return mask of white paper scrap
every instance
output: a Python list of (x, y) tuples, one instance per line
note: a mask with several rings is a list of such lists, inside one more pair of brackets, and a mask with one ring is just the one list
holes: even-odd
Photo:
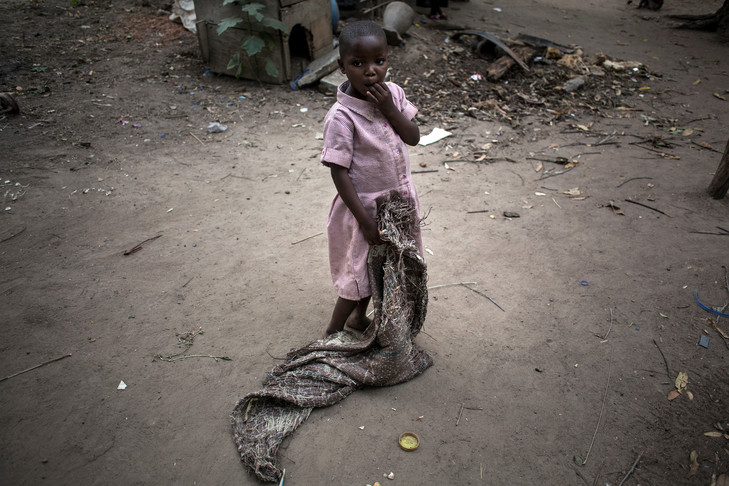
[(117, 388), (118, 390), (122, 390), (126, 389), (127, 385), (123, 380), (122, 380), (118, 386)]
[(425, 146), (436, 142), (453, 134), (441, 128), (435, 127), (431, 132), (431, 133), (425, 136), (420, 138), (419, 145)]

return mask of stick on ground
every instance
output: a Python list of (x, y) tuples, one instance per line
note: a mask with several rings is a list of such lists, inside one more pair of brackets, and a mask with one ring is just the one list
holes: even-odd
[(665, 366), (666, 368), (667, 376), (670, 380), (671, 376), (669, 365), (667, 360), (663, 352), (659, 346), (655, 339), (653, 339), (654, 344), (655, 344), (659, 351), (664, 361)]
[(598, 419), (595, 431), (593, 435), (592, 439), (587, 452), (585, 456), (581, 461), (581, 465), (583, 466), (586, 464), (595, 440), (597, 435), (604, 411), (607, 394), (609, 388), (611, 373), (611, 360), (609, 364), (608, 376), (605, 388), (601, 409)]
[(624, 477), (621, 481), (618, 486), (622, 486), (629, 476), (632, 474), (640, 460), (641, 459), (644, 452), (641, 452), (638, 457), (633, 464), (631, 468)]
[(73, 354), (69, 353), (62, 356), (51, 359), (42, 363), (21, 371), (0, 379), (0, 382), (4, 381), (22, 374), (33, 370), (46, 365), (65, 358), (72, 356)]

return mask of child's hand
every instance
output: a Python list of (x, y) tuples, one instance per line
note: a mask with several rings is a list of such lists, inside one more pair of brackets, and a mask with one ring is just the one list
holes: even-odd
[(365, 238), (369, 245), (380, 245), (385, 243), (381, 238), (377, 225), (375, 218), (369, 218), (369, 220), (365, 222), (365, 224), (360, 225)]
[(382, 83), (376, 83), (369, 88), (367, 92), (368, 97), (386, 117), (389, 113), (393, 113), (393, 110), (398, 111), (393, 101), (391, 93), (384, 82)]

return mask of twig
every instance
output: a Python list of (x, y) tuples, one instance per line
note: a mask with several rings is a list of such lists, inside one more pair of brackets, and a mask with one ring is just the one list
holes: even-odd
[(655, 345), (658, 349), (664, 361), (668, 378), (671, 379), (671, 375), (669, 365), (667, 360), (663, 352), (659, 346), (655, 339), (653, 339), (653, 341)]
[(318, 236), (323, 234), (323, 232), (319, 232), (319, 233), (309, 236), (297, 241), (291, 243), (291, 245), (295, 245), (302, 242), (307, 240)]
[[(495, 162), (500, 160), (504, 160), (508, 162), (514, 163), (518, 163), (516, 160), (509, 157), (483, 157), (485, 158), (480, 158), (469, 162), (482, 162), (486, 161), (491, 162)], [(486, 152), (479, 151), (475, 151), (472, 155), (482, 155), (486, 153)]]
[(191, 136), (197, 140), (201, 145), (204, 145), (204, 142), (196, 136), (193, 132), (189, 132)]
[(485, 213), (489, 212), (489, 210), (475, 210), (473, 211), (467, 211), (466, 214), (470, 214)]
[(695, 119), (685, 122), (684, 126), (690, 124), (694, 122), (701, 121), (710, 120), (714, 118), (710, 117), (702, 117), (704, 118), (699, 118)]
[(619, 184), (616, 188), (620, 188), (621, 187), (627, 183), (633, 181), (633, 180), (648, 179), (653, 179), (650, 177), (635, 177), (628, 179)]
[(725, 236), (729, 236), (729, 233), (723, 232), (715, 232), (695, 231), (691, 231), (690, 234), (697, 234), (712, 235)]
[(574, 166), (567, 169), (560, 171), (543, 175), (538, 179), (540, 180), (555, 176), (562, 175), (572, 170), (575, 166)]
[(46, 365), (63, 359), (73, 355), (69, 353), (49, 360), (29, 368), (24, 370), (5, 377), (0, 380), (0, 382), (4, 381), (17, 376), (33, 370)]
[(595, 431), (592, 438), (590, 445), (584, 459), (582, 459), (581, 464), (583, 467), (587, 462), (588, 458), (592, 448), (599, 429), (600, 423), (604, 412), (606, 399), (610, 381), (611, 373), (611, 366), (612, 362), (610, 359), (609, 366), (607, 382), (605, 388), (601, 409), (598, 419)]
[(640, 145), (636, 142), (632, 142), (633, 145), (646, 150), (653, 152), (662, 157), (671, 159), (675, 160), (679, 160), (681, 158), (678, 156), (674, 155), (663, 152), (649, 147), (645, 147), (641, 145)]
[(5, 239), (0, 240), (0, 243), (2, 243), (11, 239), (17, 236), (22, 233), (26, 230), (26, 227), (23, 227), (21, 230), (14, 234), (12, 234), (8, 237), (4, 238)]
[(459, 423), (464, 409), (464, 404), (461, 404), (461, 406), (459, 414), (455, 425), (458, 426)]
[(704, 145), (701, 144), (694, 141), (691, 141), (692, 144), (696, 145), (701, 148), (712, 151), (718, 153), (722, 153), (722, 152), (710, 146)]
[(618, 486), (622, 486), (627, 479), (634, 471), (637, 465), (642, 457), (644, 451), (640, 453), (638, 457), (633, 464), (631, 468), (624, 477), (618, 485)]
[(136, 252), (142, 249), (143, 247), (142, 245), (146, 243), (157, 239), (162, 236), (161, 234), (154, 237), (146, 239), (132, 248), (123, 252), (124, 255), (127, 256)]
[(597, 146), (605, 144), (613, 144), (617, 142), (610, 141), (614, 136), (615, 135), (611, 134), (609, 135), (608, 135), (597, 143), (595, 144), (593, 144), (593, 146)]
[(487, 295), (481, 292), (470, 287), (467, 284), (463, 283), (465, 284), (461, 284), (461, 285), (470, 290), (488, 299), (489, 300), (501, 310), (504, 312), (506, 311), (490, 297)]
[(372, 11), (382, 7), (388, 4), (390, 2), (384, 2), (369, 8), (363, 9), (361, 11), (362, 14), (366, 14)]
[(514, 171), (510, 170), (508, 171), (516, 175), (520, 178), (522, 187), (524, 184), (525, 186), (525, 182), (523, 177), (518, 173)]
[(670, 217), (669, 215), (664, 212), (660, 210), (640, 202), (632, 200), (633, 199), (627, 198), (626, 197), (625, 201), (650, 209), (666, 216)]
[(535, 160), (563, 165), (569, 164), (570, 160), (566, 157), (551, 157), (543, 156), (539, 157), (535, 156), (533, 157), (529, 156), (531, 157), (526, 157), (527, 160)]
[(553, 196), (552, 199), (555, 204), (555, 206), (556, 204), (558, 208), (562, 209), (562, 208), (557, 202)]
[(429, 170), (421, 170), (411, 171), (411, 174), (416, 174), (431, 173), (435, 173), (440, 171), (437, 169), (431, 169)]
[(478, 283), (476, 282), (461, 282), (459, 283), (454, 283), (440, 284), (432, 286), (430, 286), (426, 289), (430, 290), (447, 287), (452, 286), (471, 285), (475, 285)]
[(191, 277), (186, 283), (182, 285), (182, 288), (186, 287), (194, 278), (195, 277)]
[(610, 323), (609, 328), (603, 339), (606, 340), (611, 330), (613, 323), (613, 313), (612, 308), (609, 309), (610, 315)]
[(226, 356), (216, 356), (205, 354), (197, 354), (193, 355), (189, 355), (169, 356), (162, 356), (160, 355), (156, 357), (162, 361), (171, 362), (191, 358), (204, 358), (202, 357), (212, 358), (216, 361), (219, 359), (227, 361), (231, 361), (232, 359)]

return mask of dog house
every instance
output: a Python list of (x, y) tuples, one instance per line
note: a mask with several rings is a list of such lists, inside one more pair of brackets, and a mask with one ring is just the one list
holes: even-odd
[(230, 60), (236, 52), (240, 52), (246, 69), (242, 72), (242, 77), (248, 79), (259, 79), (266, 82), (281, 83), (297, 78), (310, 62), (331, 51), (333, 39), (332, 28), (332, 0), (254, 0), (265, 5), (264, 15), (280, 20), (289, 27), (289, 34), (284, 34), (277, 30), (265, 28), (259, 23), (253, 22), (253, 33), (268, 33), (274, 40), (273, 52), (266, 50), (261, 54), (270, 57), (278, 71), (278, 78), (270, 77), (263, 68), (255, 70), (240, 48), (241, 39), (248, 35), (246, 20), (236, 27), (228, 29), (221, 35), (217, 35), (217, 27), (221, 20), (233, 17), (245, 17), (239, 4), (222, 5), (223, 0), (195, 0), (198, 39), (203, 59), (212, 72), (233, 75), (237, 74), (235, 69), (227, 69)]

